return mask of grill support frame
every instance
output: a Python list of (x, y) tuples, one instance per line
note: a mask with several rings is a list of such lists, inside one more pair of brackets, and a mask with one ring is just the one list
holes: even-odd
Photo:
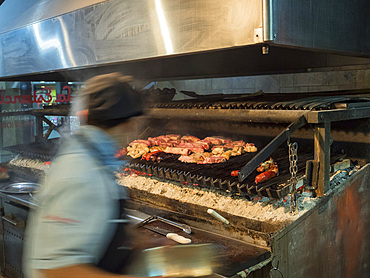
[[(318, 164), (317, 183), (313, 188), (317, 196), (323, 196), (329, 190), (330, 178), (330, 148), (333, 141), (331, 135), (331, 123), (341, 121), (361, 119), (370, 119), (370, 108), (366, 107), (358, 107), (360, 108), (336, 109), (315, 111), (299, 110), (279, 110), (257, 109), (237, 109), (233, 110), (227, 109), (191, 109), (177, 108), (173, 109), (159, 108), (148, 109), (147, 118), (165, 119), (169, 120), (174, 119), (203, 120), (222, 120), (238, 122), (239, 121), (245, 122), (268, 123), (290, 123), (296, 121), (298, 118), (305, 117), (305, 123), (312, 125), (314, 132), (314, 161)], [(284, 139), (287, 136), (284, 130), (283, 134), (278, 135), (275, 139), (282, 135)], [(256, 164), (256, 159), (262, 151), (253, 159)], [(304, 124), (295, 129), (295, 130), (303, 126)], [(308, 183), (308, 187), (313, 186)]]

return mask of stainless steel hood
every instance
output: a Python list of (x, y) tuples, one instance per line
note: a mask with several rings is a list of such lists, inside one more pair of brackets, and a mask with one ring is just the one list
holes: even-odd
[(194, 78), (212, 76), (229, 76), (297, 72), (303, 72), (313, 68), (370, 63), (370, 21), (368, 0), (349, 1), (345, 0), (306, 0), (302, 1), (286, 0), (187, 0), (151, 0), (69, 1), (45, 0), (38, 1), (16, 0), (5, 0), (0, 9), (0, 80), (31, 80), (82, 81), (95, 74), (117, 71), (147, 79)]

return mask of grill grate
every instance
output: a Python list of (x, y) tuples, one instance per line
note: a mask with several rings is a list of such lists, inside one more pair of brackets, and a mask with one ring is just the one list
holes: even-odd
[(51, 140), (47, 140), (40, 142), (32, 142), (27, 144), (23, 144), (11, 146), (4, 147), (3, 150), (9, 151), (15, 153), (20, 154), (27, 157), (35, 159), (47, 160), (51, 160), (55, 155), (57, 151), (60, 144), (60, 143), (59, 139), (49, 139)]
[[(134, 159), (126, 163), (126, 167), (158, 177), (183, 183), (189, 186), (194, 186), (217, 189), (226, 192), (246, 197), (256, 195), (274, 198), (281, 198), (289, 193), (289, 189), (285, 182), (290, 178), (288, 154), (287, 148), (281, 147), (272, 154), (272, 156), (279, 166), (279, 176), (273, 178), (268, 181), (256, 185), (254, 181), (255, 177), (258, 173), (256, 172), (248, 177), (241, 184), (237, 177), (231, 177), (231, 171), (235, 170), (239, 170), (250, 160), (255, 156), (255, 153), (246, 153), (240, 156), (230, 158), (228, 161), (219, 164), (203, 165), (183, 163), (174, 158), (170, 161), (157, 163), (140, 159)], [(299, 153), (299, 160), (297, 164), (299, 169), (298, 175), (303, 175), (305, 170), (305, 165), (306, 161), (312, 159), (312, 153)]]
[[(240, 156), (230, 158), (228, 161), (219, 164), (203, 165), (183, 163), (174, 158), (170, 161), (157, 163), (140, 159), (136, 159), (126, 162), (125, 167), (139, 171), (157, 177), (182, 183), (191, 186), (216, 189), (225, 192), (247, 198), (257, 195), (263, 197), (275, 198), (279, 199), (284, 197), (291, 192), (287, 184), (290, 178), (288, 152), (287, 147), (281, 146), (271, 156), (277, 162), (279, 169), (279, 175), (265, 182), (256, 185), (254, 180), (258, 172), (256, 171), (248, 177), (241, 184), (237, 177), (231, 177), (231, 171), (235, 170), (239, 170), (250, 160), (255, 156), (255, 153), (246, 153)], [(297, 163), (298, 169), (297, 177), (301, 177), (305, 175), (306, 161), (313, 159), (313, 151), (307, 149), (298, 153), (299, 158)], [(337, 161), (345, 155), (339, 152), (333, 153), (331, 159), (331, 164)]]

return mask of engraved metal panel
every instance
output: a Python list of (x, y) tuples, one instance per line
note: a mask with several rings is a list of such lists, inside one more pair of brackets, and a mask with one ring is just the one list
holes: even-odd
[(103, 64), (137, 60), (172, 55), (235, 47), (254, 43), (254, 29), (262, 27), (262, 4), (260, 0), (231, 0), (227, 1), (217, 0), (190, 1), (150, 0), (138, 0), (132, 1), (113, 0), (91, 6), (49, 19), (32, 24), (22, 28), (1, 34), (0, 40), (2, 55), (0, 59), (0, 76), (11, 76), (93, 66)]
[(48, 19), (80, 9), (104, 1), (100, 0), (86, 0), (82, 1), (70, 0), (62, 0), (64, 1), (56, 0), (7, 0), (0, 6), (0, 34), (26, 26), (42, 20)]

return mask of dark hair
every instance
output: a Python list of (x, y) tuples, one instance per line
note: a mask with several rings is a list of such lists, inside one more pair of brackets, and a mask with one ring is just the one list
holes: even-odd
[(123, 76), (119, 73), (110, 73), (112, 74), (107, 74), (96, 76), (86, 81), (86, 86), (83, 92), (83, 96), (86, 96), (88, 112), (87, 120), (87, 124), (103, 127), (113, 127), (127, 120), (132, 117), (141, 115), (143, 113), (142, 100), (139, 92), (132, 88), (128, 82), (131, 77)]

